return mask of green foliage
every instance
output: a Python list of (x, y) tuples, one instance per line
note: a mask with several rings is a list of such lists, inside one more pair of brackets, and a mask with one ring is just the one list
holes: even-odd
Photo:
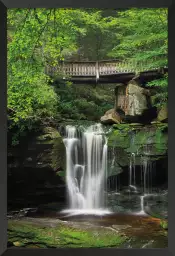
[(86, 30), (86, 33), (82, 36), (77, 37), (77, 39), (78, 51), (72, 57), (78, 60), (81, 58), (81, 60), (94, 60), (94, 61), (98, 60), (107, 59), (108, 57), (108, 53), (116, 44), (116, 33), (118, 28), (116, 26), (112, 26), (108, 21), (109, 17), (106, 17), (106, 10), (93, 9), (89, 9), (89, 10), (83, 13), (83, 21), (82, 21)]
[(132, 8), (124, 11), (118, 12), (116, 20), (112, 20), (112, 22), (116, 21), (115, 22), (119, 29), (119, 32), (117, 36), (119, 43), (114, 49), (113, 47), (111, 54), (119, 58), (124, 59), (132, 60), (140, 64), (144, 63), (145, 69), (149, 68), (161, 67), (167, 65), (167, 49), (168, 33), (167, 16), (168, 12), (167, 9), (162, 8), (156, 9), (140, 8), (142, 9)]
[[(126, 68), (130, 69), (134, 67), (136, 72), (146, 70), (150, 70), (156, 68), (164, 67), (168, 65), (168, 16), (168, 10), (164, 8), (154, 9), (143, 8), (139, 9), (135, 8), (132, 8), (127, 10), (118, 12), (117, 17), (111, 19), (111, 24), (115, 24), (118, 28), (118, 32), (116, 36), (118, 43), (112, 50), (109, 54), (109, 56), (117, 57), (121, 60), (125, 60), (127, 64)], [(168, 76), (169, 75), (165, 74), (164, 78), (153, 81), (147, 85), (152, 86), (158, 87), (159, 93), (157, 94), (153, 103), (156, 105), (159, 105), (167, 101), (167, 96)]]
[(163, 229), (168, 230), (168, 221), (166, 220), (161, 220), (160, 225)]
[(162, 105), (167, 103), (168, 97), (168, 89), (167, 91), (168, 83), (168, 74), (166, 73), (163, 78), (155, 80), (152, 81), (148, 83), (148, 86), (157, 88), (157, 92), (152, 98), (153, 102), (152, 103), (158, 107), (162, 106)]
[[(86, 11), (82, 9), (42, 9), (9, 9), (8, 12), (8, 109), (9, 129), (15, 130), (13, 138), (13, 144), (18, 143), (18, 139), (24, 131), (34, 129), (34, 127), (52, 120), (60, 118), (60, 113), (64, 118), (81, 119), (87, 119), (87, 115), (91, 115), (91, 113), (97, 112), (96, 119), (100, 116), (103, 111), (99, 109), (98, 104), (94, 104), (93, 99), (87, 99), (78, 100), (76, 96), (80, 97), (78, 89), (71, 96), (73, 90), (68, 82), (67, 85), (60, 83), (59, 89), (50, 85), (54, 81), (45, 74), (45, 66), (56, 66), (59, 61), (70, 58), (79, 50), (78, 38), (88, 37), (92, 33), (94, 28), (102, 30), (104, 23), (101, 22), (101, 11), (90, 9)], [(98, 98), (98, 95), (93, 95), (94, 99)]]
[[(45, 74), (45, 67), (55, 67), (58, 62), (65, 60), (94, 60), (111, 58), (117, 58), (122, 61), (124, 60), (138, 72), (142, 69), (148, 70), (157, 67), (162, 67), (167, 66), (167, 9), (162, 8), (156, 9), (143, 8), (139, 9), (133, 8), (120, 11), (112, 10), (59, 8), (55, 9), (37, 8), (39, 9), (8, 9), (8, 29), (7, 33), (8, 39), (8, 110), (9, 128), (16, 131), (12, 142), (16, 143), (19, 137), (24, 131), (32, 129), (36, 126), (62, 118), (99, 120), (99, 118), (107, 110), (113, 106), (112, 97), (108, 97), (114, 93), (109, 85), (104, 88), (99, 89), (90, 87), (82, 89), (80, 84), (77, 88), (69, 83), (60, 83), (52, 86), (55, 77), (51, 78)], [(167, 101), (167, 90), (168, 76), (166, 73), (164, 78), (150, 82), (148, 85), (157, 88), (158, 92), (153, 101), (155, 105), (159, 105)], [(58, 71), (57, 78), (63, 76)]]
[(115, 86), (108, 86), (107, 88), (103, 88), (103, 86), (99, 85), (97, 87), (93, 87), (90, 85), (79, 85), (65, 86), (56, 85), (57, 90), (60, 96), (59, 112), (60, 112), (63, 118), (73, 119), (78, 120), (96, 120), (98, 121), (103, 114), (109, 109), (113, 107), (113, 101), (114, 103), (113, 94), (110, 90), (110, 87), (112, 91), (114, 87)]

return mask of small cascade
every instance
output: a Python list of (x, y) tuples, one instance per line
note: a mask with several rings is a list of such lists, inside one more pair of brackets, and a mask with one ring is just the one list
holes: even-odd
[(130, 157), (129, 173), (129, 186), (132, 187), (134, 186), (136, 188), (135, 184), (136, 185), (135, 166), (135, 153), (132, 153)]
[(140, 215), (145, 215), (146, 214), (144, 210), (144, 201), (145, 195), (141, 195), (143, 196), (140, 196), (140, 204), (141, 208), (140, 206), (141, 210), (137, 213), (135, 214)]
[(139, 213), (145, 213), (144, 208), (144, 196), (142, 196), (140, 197), (141, 203), (141, 212)]
[(142, 173), (141, 177), (142, 175), (142, 179), (141, 182), (142, 180), (143, 191), (144, 195), (148, 195), (152, 193), (152, 173), (153, 165), (148, 156), (143, 156), (142, 159), (142, 167), (141, 171)]
[(107, 141), (101, 124), (97, 124), (89, 127), (82, 132), (79, 132), (75, 126), (66, 125), (66, 135), (63, 141), (66, 147), (66, 180), (68, 199), (69, 205), (69, 209), (64, 211), (71, 212), (83, 213), (87, 214), (89, 213), (93, 214), (110, 213), (106, 208), (106, 196), (105, 191), (107, 190), (106, 186), (107, 178)]
[(130, 185), (128, 186), (134, 190), (134, 192), (137, 192), (137, 187), (132, 185)]
[[(116, 156), (115, 149), (113, 146), (112, 155), (112, 159), (111, 168), (114, 169), (115, 169)], [(112, 186), (115, 187), (115, 192), (118, 193), (117, 180), (117, 176), (114, 176), (112, 180), (112, 184), (113, 182)]]
[(152, 171), (153, 165), (151, 161), (149, 156), (150, 154), (149, 150), (148, 145), (145, 145), (144, 149), (144, 156), (141, 156), (141, 160), (142, 164), (141, 169), (141, 183), (143, 191), (142, 197), (141, 195), (140, 197), (140, 201), (141, 209), (139, 213), (140, 214), (145, 214), (144, 207), (144, 200), (147, 196), (152, 195)]
[[(113, 147), (111, 151), (109, 151), (108, 163), (108, 167), (110, 168), (107, 168), (111, 170), (109, 171), (110, 177), (110, 179), (108, 179), (108, 185), (110, 189), (115, 195), (119, 195), (121, 193), (119, 192), (120, 186), (119, 181), (117, 173), (118, 173), (118, 168), (120, 167), (116, 167), (116, 163), (118, 155), (116, 152), (115, 147)], [(120, 171), (119, 172), (120, 174)]]
[(138, 191), (137, 186), (141, 186), (142, 194), (140, 197), (140, 211), (136, 214), (145, 214), (144, 207), (144, 198), (152, 194), (152, 171), (153, 165), (151, 161), (149, 156), (150, 154), (149, 149), (147, 145), (145, 145), (144, 156), (141, 156), (141, 163), (142, 161), (141, 168), (141, 173), (139, 174), (141, 178), (141, 180), (140, 184), (136, 184), (136, 173), (135, 169), (136, 161), (136, 157), (135, 153), (133, 153), (130, 155), (129, 174), (129, 188), (133, 190), (136, 194)]

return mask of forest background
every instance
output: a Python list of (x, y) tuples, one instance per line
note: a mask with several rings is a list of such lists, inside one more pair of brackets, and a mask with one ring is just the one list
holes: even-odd
[[(111, 59), (124, 60), (130, 63), (136, 63), (138, 73), (140, 68), (147, 70), (157, 67), (163, 67), (168, 65), (167, 53), (168, 51), (168, 27), (167, 20), (168, 10), (163, 8), (155, 9), (115, 9), (111, 10), (105, 9), (61, 9), (8, 9), (8, 107), (8, 130), (10, 135), (10, 144), (14, 145), (19, 143), (19, 137), (24, 135), (29, 132), (38, 130), (43, 126), (48, 125), (55, 125), (66, 120), (85, 120), (98, 121), (105, 111), (113, 108), (114, 102), (114, 94), (113, 92), (115, 85), (111, 84), (99, 85), (75, 85), (68, 82), (63, 82), (61, 78), (62, 74), (57, 74), (57, 81), (45, 74), (45, 69), (46, 65), (55, 66), (58, 62), (66, 60), (73, 61), (91, 61)], [(157, 93), (152, 99), (153, 104), (158, 108), (167, 103), (168, 95), (167, 91), (168, 83), (168, 74), (165, 74), (163, 78), (151, 82), (147, 85), (157, 88)]]

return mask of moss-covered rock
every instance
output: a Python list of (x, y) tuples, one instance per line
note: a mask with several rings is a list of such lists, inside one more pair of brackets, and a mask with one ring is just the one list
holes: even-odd
[(167, 105), (164, 105), (160, 110), (157, 117), (157, 120), (161, 122), (167, 122), (168, 120), (168, 109)]
[(129, 130), (130, 129), (130, 125), (128, 124), (113, 124), (113, 128), (115, 129), (122, 130)]
[(45, 127), (43, 130), (41, 135), (37, 136), (37, 142), (40, 143), (40, 142), (42, 143), (44, 141), (48, 142), (50, 139), (51, 141), (55, 139), (61, 138), (61, 136), (57, 129), (56, 129), (52, 127)]
[[(33, 203), (41, 203), (46, 202), (51, 198), (56, 200), (64, 198), (64, 193), (65, 188), (62, 186), (65, 184), (64, 177), (56, 175), (56, 172), (64, 171), (65, 169), (66, 154), (64, 145), (63, 140), (58, 130), (52, 127), (46, 127), (41, 131), (37, 134), (31, 134), (31, 137), (23, 138), (24, 142), (17, 146), (10, 149), (9, 150), (11, 156), (8, 159), (8, 171), (10, 175), (8, 177), (9, 187), (14, 188), (8, 192), (9, 199), (12, 204), (20, 205), (24, 207), (28, 205), (33, 205)], [(21, 196), (21, 191), (24, 193)]]
[(168, 230), (168, 221), (166, 220), (161, 220), (160, 225), (163, 229)]
[(112, 166), (111, 165), (111, 161), (109, 161), (108, 166), (108, 173), (107, 171), (108, 177), (113, 176), (120, 174), (123, 170), (122, 170), (121, 166), (118, 165), (117, 161), (114, 162)]
[(130, 125), (129, 123), (130, 127), (139, 127), (137, 128), (142, 127), (143, 127), (143, 124), (139, 123), (130, 123)]
[[(45, 151), (41, 152), (40, 151), (39, 160), (41, 163), (45, 163), (55, 170), (61, 169), (61, 170), (65, 168), (65, 148), (62, 137), (61, 136), (58, 130), (52, 127), (45, 127), (40, 135), (36, 137), (36, 144), (44, 145), (48, 145), (48, 150), (43, 150)], [(50, 144), (50, 148), (49, 146)]]
[(66, 171), (60, 171), (56, 172), (56, 175), (62, 178), (63, 181), (65, 181), (66, 177)]
[(127, 148), (129, 147), (130, 143), (130, 136), (128, 136), (129, 129), (128, 128), (126, 129), (119, 129), (121, 130), (117, 129), (116, 131), (116, 129), (109, 133), (108, 138), (108, 145), (112, 147)]
[(26, 248), (84, 248), (96, 248), (119, 247), (127, 240), (126, 236), (117, 232), (113, 232), (116, 230), (107, 230), (106, 228), (100, 229), (83, 229), (83, 225), (79, 228), (72, 227), (71, 225), (69, 226), (59, 220), (47, 225), (47, 227), (44, 221), (39, 223), (29, 220), (28, 221), (22, 220), (18, 221), (14, 220), (10, 220), (8, 223), (8, 242), (13, 243), (14, 246)]
[(109, 152), (115, 151), (116, 158), (113, 168), (109, 167), (112, 171), (108, 172), (113, 174), (115, 173), (117, 174), (120, 167), (128, 166), (130, 162), (130, 156), (133, 152), (135, 155), (135, 165), (142, 165), (142, 160), (141, 156), (149, 156), (152, 161), (155, 161), (167, 155), (168, 141), (168, 133), (167, 135), (168, 128), (167, 124), (157, 123), (158, 124), (143, 126), (139, 124), (114, 124), (112, 129), (108, 135), (108, 144)]
[(168, 135), (167, 132), (167, 125), (165, 124), (140, 127), (136, 129), (133, 129), (131, 125), (123, 124), (115, 124), (117, 125), (113, 125), (113, 130), (109, 133), (108, 138), (108, 146), (111, 147), (123, 148), (126, 152), (131, 153), (136, 153), (140, 155), (142, 154), (157, 155), (165, 155), (167, 152)]

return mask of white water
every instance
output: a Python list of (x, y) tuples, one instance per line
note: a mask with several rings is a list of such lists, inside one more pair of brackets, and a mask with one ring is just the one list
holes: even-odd
[(144, 210), (144, 199), (146, 195), (142, 195), (141, 197), (140, 195), (140, 202), (141, 210), (138, 212), (134, 214), (138, 215), (146, 215), (145, 211)]
[[(155, 194), (152, 194), (152, 166), (151, 162), (148, 157), (143, 157), (142, 160), (141, 178), (141, 180), (143, 188), (143, 194), (144, 195), (140, 196), (140, 206), (141, 210), (136, 214), (142, 215), (144, 215), (146, 214), (144, 210), (144, 199), (150, 196)], [(145, 155), (149, 155), (149, 153), (147, 148), (146, 146)]]
[(142, 167), (143, 165), (142, 171), (142, 175), (143, 189), (144, 195), (152, 193), (152, 164), (148, 156), (150, 155), (149, 149), (147, 144), (146, 146), (145, 144), (145, 153), (144, 151), (145, 156), (143, 157), (142, 158)]
[(129, 173), (129, 186), (131, 187), (135, 187), (136, 181), (135, 182), (136, 177), (135, 174), (136, 176), (135, 171), (135, 153), (132, 153), (130, 157)]
[(105, 193), (107, 177), (107, 142), (101, 124), (97, 124), (89, 127), (82, 133), (78, 133), (78, 132), (75, 126), (66, 126), (66, 136), (64, 140), (63, 140), (66, 147), (66, 181), (68, 198), (69, 204), (69, 208), (63, 212), (75, 214), (94, 214), (98, 215), (110, 213), (106, 207), (106, 202)]

